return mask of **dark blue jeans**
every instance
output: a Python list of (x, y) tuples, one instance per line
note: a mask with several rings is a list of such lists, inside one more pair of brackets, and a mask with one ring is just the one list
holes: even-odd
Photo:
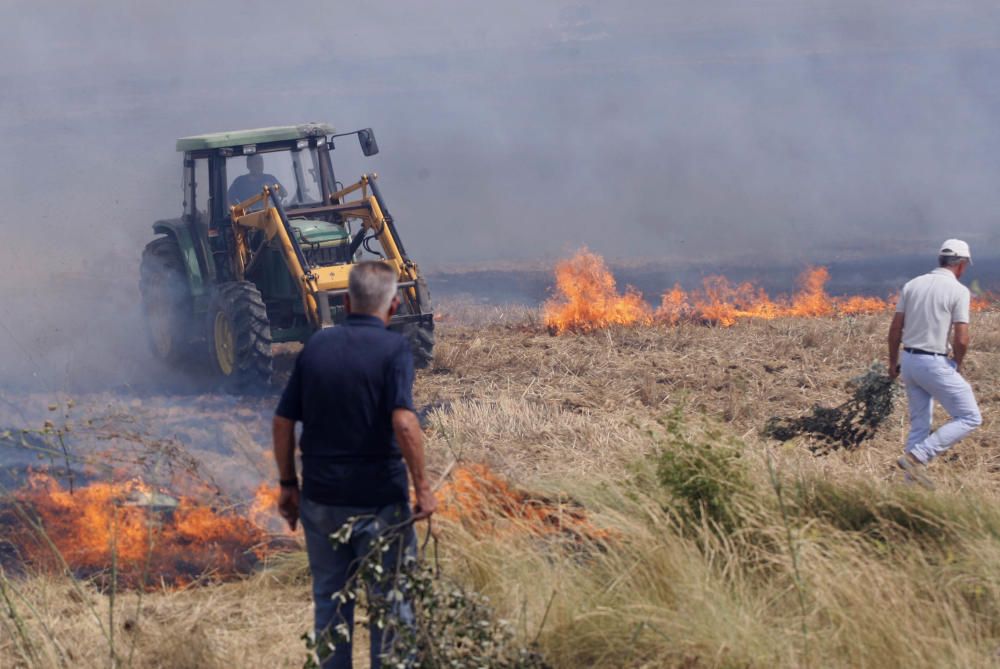
[[(353, 639), (354, 601), (350, 600), (344, 603), (333, 601), (333, 595), (341, 590), (356, 570), (358, 561), (368, 554), (375, 539), (388, 528), (406, 521), (411, 517), (409, 505), (404, 503), (381, 507), (326, 506), (302, 498), (300, 508), (300, 517), (305, 535), (309, 563), (312, 576), (315, 613), (315, 630), (318, 638), (331, 625), (345, 624)], [(371, 667), (377, 669), (381, 667), (380, 655), (388, 648), (392, 640), (375, 626), (369, 626)], [(337, 645), (337, 651), (323, 663), (323, 669), (352, 669), (351, 642)], [(340, 529), (351, 518), (356, 518), (349, 543), (333, 545), (329, 536)], [(412, 525), (402, 530), (403, 554), (416, 555), (416, 537)], [(393, 572), (400, 551), (392, 549), (384, 553), (382, 565), (387, 574)], [(411, 622), (413, 615), (409, 603), (400, 604), (399, 617), (405, 622)]]

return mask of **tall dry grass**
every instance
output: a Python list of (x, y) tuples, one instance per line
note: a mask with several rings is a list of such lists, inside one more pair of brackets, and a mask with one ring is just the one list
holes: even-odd
[[(664, 484), (663, 455), (679, 448), (677, 438), (652, 437), (651, 452), (629, 475), (562, 482), (558, 487), (583, 502), (598, 523), (612, 534), (599, 546), (559, 545), (504, 531), (501, 538), (477, 536), (456, 528), (450, 534), (449, 566), (490, 597), (505, 616), (521, 620), (529, 638), (535, 634), (553, 666), (662, 667), (894, 667), (995, 666), (1000, 646), (1000, 517), (993, 490), (930, 492), (857, 474), (831, 479), (812, 468), (786, 464), (769, 471), (765, 455), (742, 451), (729, 470), (694, 459), (685, 473), (690, 477), (704, 477), (723, 491), (733, 479), (742, 483), (729, 493), (734, 522), (730, 526), (708, 513), (691, 513), (693, 508), (710, 508), (711, 492), (685, 499)], [(705, 450), (715, 442), (691, 442)]]
[[(905, 486), (892, 466), (905, 434), (905, 411), (901, 405), (880, 433), (860, 450), (813, 457), (801, 441), (778, 445), (759, 436), (767, 417), (805, 412), (815, 403), (838, 404), (848, 395), (843, 383), (883, 355), (887, 317), (746, 322), (728, 329), (691, 326), (609, 330), (585, 336), (550, 337), (533, 318), (486, 310), (471, 321), (442, 321), (435, 364), (417, 379), (417, 402), (436, 407), (427, 414), (429, 463), (434, 475), (447, 475), (455, 462), (484, 462), (522, 487), (567, 494), (584, 504), (592, 521), (610, 532), (599, 546), (536, 538), (528, 532), (480, 533), (440, 522), (443, 566), (464, 584), (488, 594), (499, 615), (515, 622), (524, 642), (537, 641), (555, 667), (887, 667), (996, 666), (1000, 642), (1000, 528), (996, 408), (1000, 400), (1000, 315), (976, 314), (967, 372), (983, 408), (985, 426), (930, 470), (939, 487), (932, 492)], [(236, 584), (143, 594), (119, 593), (112, 617), (107, 596), (63, 577), (7, 578), (0, 602), (0, 665), (110, 667), (108, 636), (113, 629), (120, 667), (300, 666), (304, 651), (298, 636), (310, 626), (310, 598), (300, 555)]]

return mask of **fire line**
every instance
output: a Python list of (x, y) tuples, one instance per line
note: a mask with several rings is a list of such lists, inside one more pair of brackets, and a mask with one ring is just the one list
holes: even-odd
[[(771, 298), (763, 289), (750, 282), (735, 283), (723, 276), (707, 276), (698, 290), (686, 291), (678, 284), (663, 294), (655, 311), (635, 288), (627, 287), (624, 293), (619, 293), (614, 276), (601, 257), (584, 248), (571, 258), (558, 263), (555, 269), (555, 295), (542, 306), (545, 326), (554, 334), (594, 331), (614, 325), (633, 326), (660, 324), (671, 326), (686, 322), (727, 327), (746, 319), (773, 319), (783, 317), (837, 317), (881, 313), (891, 309), (895, 300), (868, 296), (831, 297), (824, 289), (831, 275), (826, 267), (809, 267), (798, 278), (798, 289), (792, 296)], [(992, 302), (991, 295), (973, 298), (973, 311), (982, 311)]]

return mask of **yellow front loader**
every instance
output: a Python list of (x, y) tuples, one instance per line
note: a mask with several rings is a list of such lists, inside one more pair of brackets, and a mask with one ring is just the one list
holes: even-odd
[[(315, 329), (333, 324), (329, 299), (346, 293), (352, 263), (312, 266), (308, 263), (280, 202), (273, 194), (278, 186), (265, 186), (260, 193), (230, 208), (236, 250), (233, 271), (238, 280), (245, 280), (247, 268), (254, 263), (251, 239), (253, 231), (262, 232), (265, 244), (276, 242), (288, 269), (298, 287), (307, 318)], [(365, 175), (356, 183), (333, 194), (338, 204), (322, 208), (324, 214), (334, 213), (343, 221), (357, 220), (361, 227), (354, 239), (377, 240), (384, 254), (382, 262), (392, 265), (398, 276), (405, 304), (412, 305), (408, 314), (397, 317), (399, 323), (421, 322), (420, 305), (418, 287), (422, 283), (416, 265), (405, 259), (393, 232), (394, 227), (385, 215), (373, 190), (377, 175)], [(352, 201), (339, 202), (345, 197), (360, 190), (360, 197)], [(304, 212), (313, 215), (318, 212)]]

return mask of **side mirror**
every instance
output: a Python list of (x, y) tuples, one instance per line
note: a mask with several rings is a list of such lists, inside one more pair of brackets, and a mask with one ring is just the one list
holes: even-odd
[(358, 131), (359, 142), (363, 153), (366, 157), (374, 155), (379, 152), (379, 148), (375, 139), (374, 134), (371, 128), (367, 128)]

